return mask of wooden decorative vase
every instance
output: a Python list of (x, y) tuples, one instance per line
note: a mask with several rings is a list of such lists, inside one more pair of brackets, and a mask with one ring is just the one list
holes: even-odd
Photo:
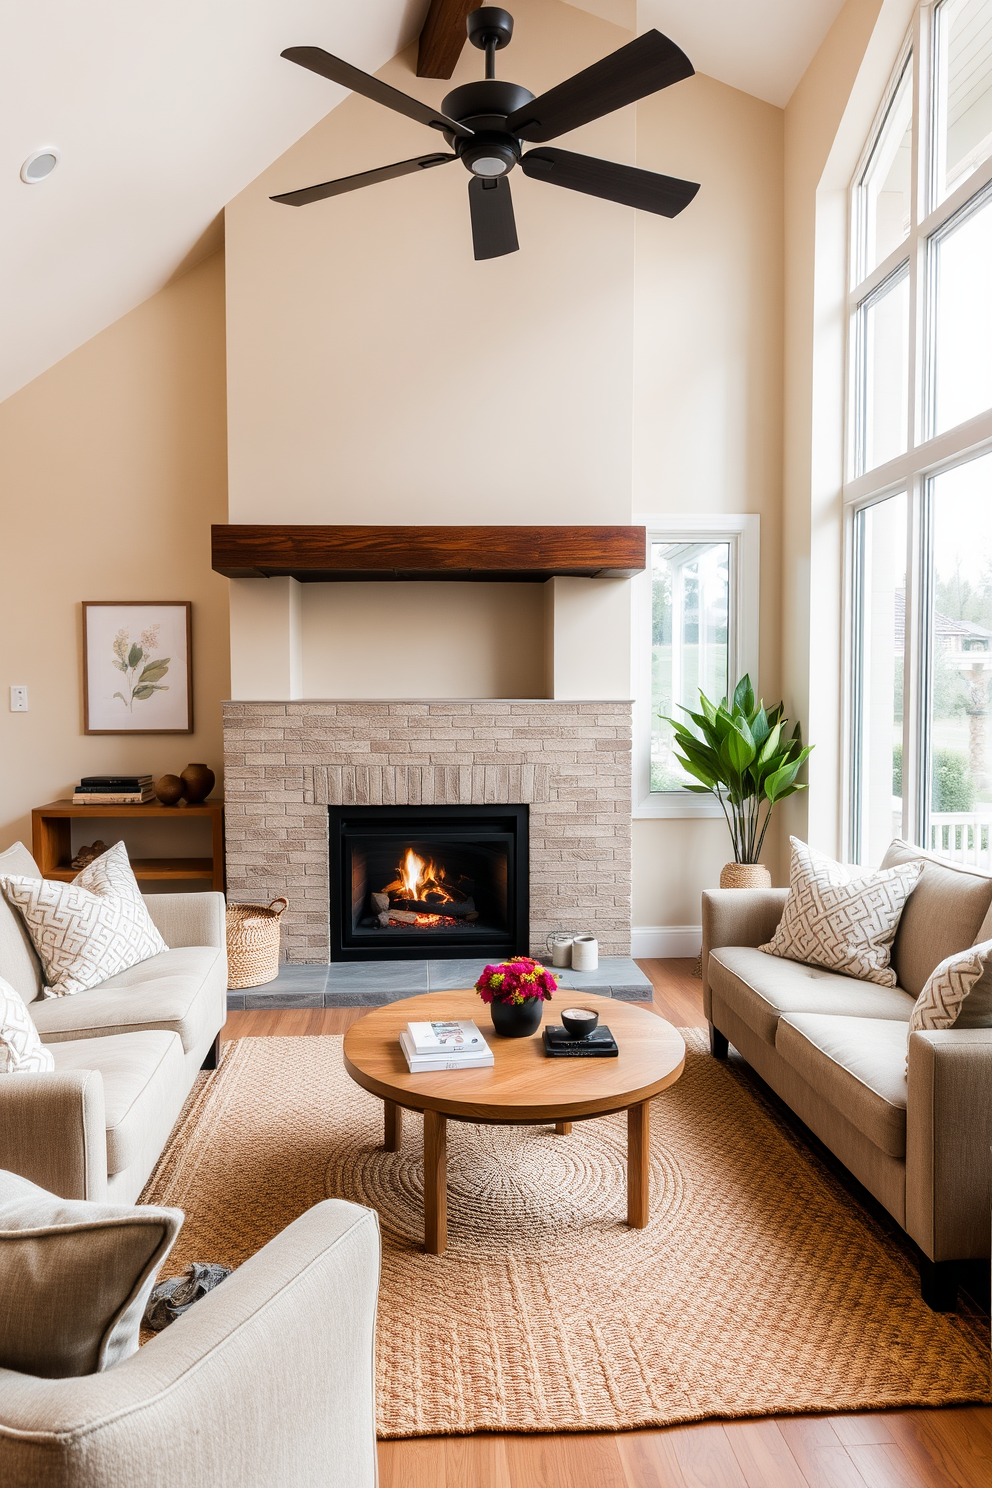
[(768, 869), (762, 864), (730, 862), (726, 864), (721, 871), (719, 885), (721, 889), (765, 889), (771, 887), (771, 876)]
[(154, 792), (159, 802), (164, 805), (175, 805), (182, 799), (185, 788), (183, 780), (178, 776), (170, 774), (165, 774), (154, 784)]
[(207, 765), (200, 763), (188, 764), (181, 774), (182, 780), (187, 801), (191, 804), (197, 804), (206, 800), (215, 783), (215, 774)]
[(529, 997), (521, 1004), (516, 1005), (494, 1001), (489, 1005), (494, 1029), (497, 1035), (513, 1038), (532, 1036), (540, 1026), (543, 1014), (543, 1000)]

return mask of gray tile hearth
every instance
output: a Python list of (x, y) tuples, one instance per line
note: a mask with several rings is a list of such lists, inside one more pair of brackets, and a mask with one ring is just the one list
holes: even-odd
[[(430, 991), (453, 990), (473, 986), (487, 963), (485, 959), (343, 962), (326, 965), (282, 965), (278, 977), (260, 988), (228, 993), (229, 1010), (288, 1008), (374, 1007)], [(561, 989), (576, 992), (586, 991), (627, 1001), (651, 1001), (651, 983), (630, 957), (603, 957), (597, 972), (581, 973), (567, 969), (557, 972)]]

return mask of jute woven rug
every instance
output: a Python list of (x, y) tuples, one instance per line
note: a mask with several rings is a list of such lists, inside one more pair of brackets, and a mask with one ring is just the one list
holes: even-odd
[(449, 1249), (439, 1258), (422, 1253), (421, 1121), (408, 1116), (402, 1153), (382, 1151), (382, 1104), (353, 1084), (343, 1069), (340, 1036), (246, 1038), (229, 1045), (219, 1071), (201, 1080), (143, 1197), (185, 1209), (187, 1220), (165, 1270), (175, 1275), (193, 1258), (238, 1265), (308, 1207), (332, 1195), (377, 1208), (382, 1223), (383, 1265), (378, 1328), (378, 1426), (383, 1437), (486, 1431), (614, 1430), (718, 1417), (989, 1401), (989, 1343), (978, 1315), (934, 1315), (920, 1300), (917, 1275), (897, 1240), (871, 1219), (741, 1078), (707, 1055), (700, 1034), (686, 1031), (689, 1053), (683, 1078), (652, 1105), (652, 1219), (645, 1231), (624, 1224), (626, 1125), (623, 1116), (578, 1123), (567, 1138), (549, 1129), (449, 1126)]

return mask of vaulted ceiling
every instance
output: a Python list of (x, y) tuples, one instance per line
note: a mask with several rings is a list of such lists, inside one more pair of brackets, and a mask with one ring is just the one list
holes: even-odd
[[(372, 72), (419, 35), (429, 0), (171, 0), (168, 5), (119, 0), (48, 0), (3, 6), (0, 22), (0, 362), (0, 399), (7, 396), (166, 284), (171, 277), (221, 240), (215, 226), (225, 204), (344, 97), (343, 90), (288, 65), (278, 54), (287, 45), (314, 42)], [(838, 0), (620, 0), (571, 0), (575, 4), (622, 25), (664, 29), (689, 54), (698, 70), (779, 105), (784, 104), (842, 4)], [(62, 161), (49, 180), (27, 187), (18, 176), (25, 157), (48, 144), (60, 148)], [(411, 78), (411, 90), (434, 101), (445, 85)]]

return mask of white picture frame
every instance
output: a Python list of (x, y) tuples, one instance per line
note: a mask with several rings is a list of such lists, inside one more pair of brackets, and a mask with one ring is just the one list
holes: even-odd
[(84, 734), (186, 734), (193, 733), (191, 603), (179, 601), (83, 601), (83, 668)]

